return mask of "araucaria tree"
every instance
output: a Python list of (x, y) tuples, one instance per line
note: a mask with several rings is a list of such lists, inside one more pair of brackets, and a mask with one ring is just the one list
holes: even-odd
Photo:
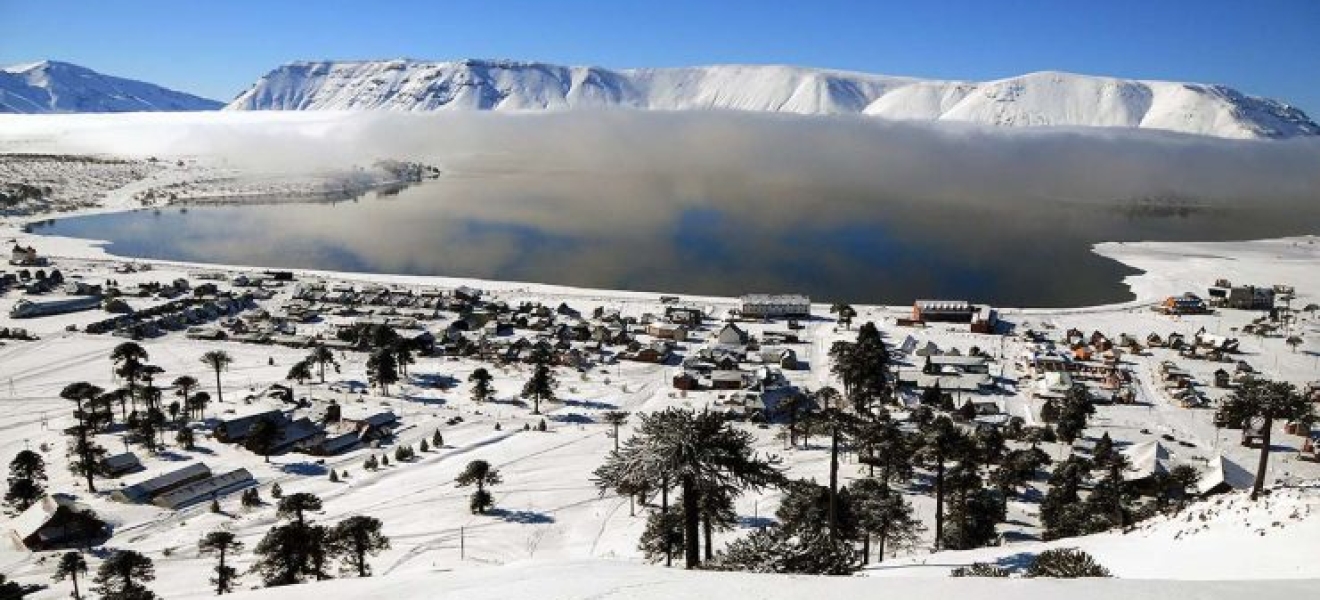
[(478, 459), (469, 462), (463, 472), (458, 475), (455, 481), (458, 487), (466, 487), (475, 485), (477, 489), (473, 494), (470, 501), (471, 512), (475, 514), (483, 514), (494, 504), (493, 497), (486, 488), (503, 482), (498, 470), (493, 468), (488, 461)]
[(1061, 404), (1056, 425), (1056, 432), (1060, 440), (1069, 444), (1081, 437), (1090, 415), (1094, 414), (1095, 410), (1088, 391), (1085, 386), (1079, 384), (1073, 386), (1065, 396)]
[(172, 384), (175, 389), (175, 395), (181, 399), (185, 411), (191, 412), (191, 408), (189, 400), (192, 398), (193, 391), (198, 387), (199, 383), (196, 378), (188, 375), (181, 375), (173, 380)]
[(880, 479), (862, 479), (850, 485), (849, 489), (860, 530), (863, 534), (862, 563), (868, 563), (870, 542), (874, 538), (877, 548), (877, 561), (882, 563), (887, 549), (891, 551), (914, 547), (925, 528), (914, 515), (912, 505)]
[(374, 386), (379, 386), (382, 395), (388, 396), (388, 386), (399, 381), (398, 366), (395, 355), (388, 349), (381, 349), (372, 353), (366, 365), (369, 382)]
[(62, 581), (70, 578), (72, 585), (72, 597), (76, 600), (80, 600), (81, 596), (79, 585), (79, 577), (88, 572), (88, 566), (81, 552), (69, 551), (62, 555), (57, 563), (56, 570), (52, 577), (53, 581)]
[(555, 397), (555, 393), (558, 383), (549, 364), (549, 357), (543, 352), (538, 352), (532, 375), (525, 385), (522, 391), (522, 397), (533, 399), (534, 405), (533, 414), (540, 414), (540, 402), (545, 401), (552, 401)]
[(227, 564), (227, 557), (242, 550), (244, 545), (238, 541), (233, 533), (228, 531), (218, 530), (207, 534), (198, 542), (199, 552), (204, 555), (213, 554), (217, 556), (217, 564), (215, 568), (215, 575), (210, 581), (214, 587), (218, 596), (233, 591), (234, 586), (238, 579), (238, 572), (231, 566)]
[(605, 422), (613, 427), (612, 433), (614, 440), (614, 450), (618, 451), (620, 442), (619, 438), (620, 428), (627, 420), (630, 414), (628, 411), (611, 410), (603, 413), (602, 417)]
[(247, 436), (243, 441), (244, 447), (250, 451), (262, 455), (268, 463), (269, 458), (280, 435), (278, 425), (271, 419), (267, 418), (260, 420), (251, 426)]
[(325, 369), (327, 364), (333, 365), (336, 369), (339, 367), (332, 350), (321, 344), (314, 346), (306, 360), (317, 365), (320, 383), (325, 383)]
[(890, 395), (887, 377), (890, 358), (877, 327), (869, 321), (859, 328), (856, 342), (834, 342), (829, 351), (832, 372), (844, 383), (843, 397), (851, 401), (858, 413), (868, 413), (874, 401), (887, 399)]
[(1262, 491), (1267, 473), (1273, 425), (1276, 420), (1300, 422), (1309, 426), (1315, 419), (1311, 403), (1306, 400), (1291, 383), (1270, 381), (1262, 379), (1249, 379), (1241, 384), (1238, 389), (1221, 401), (1215, 416), (1215, 422), (1220, 427), (1257, 429), (1260, 437), (1260, 451), (1257, 471), (1251, 497), (1254, 501)]
[(218, 401), (223, 403), (223, 398), (221, 377), (221, 373), (227, 370), (229, 366), (233, 361), (232, 357), (226, 352), (221, 350), (214, 350), (204, 353), (200, 359), (202, 363), (214, 371), (216, 384), (217, 396)]
[(479, 367), (472, 372), (467, 381), (472, 382), (471, 396), (473, 401), (479, 404), (485, 402), (493, 396), (494, 390), (491, 384), (493, 377), (485, 367)]
[(306, 360), (294, 363), (286, 375), (286, 380), (295, 381), (298, 385), (302, 385), (305, 381), (312, 378), (311, 365)]
[(936, 502), (935, 517), (935, 550), (941, 549), (944, 531), (945, 512), (944, 508), (946, 488), (945, 481), (947, 463), (958, 458), (968, 447), (966, 436), (960, 432), (947, 416), (938, 416), (923, 428), (920, 434), (920, 449), (918, 455), (926, 466), (934, 471), (934, 489)]
[(101, 397), (101, 389), (93, 385), (84, 383), (74, 383), (66, 387), (61, 395), (67, 398), (73, 398), (79, 402), (79, 409), (75, 410), (76, 425), (68, 432), (71, 436), (69, 470), (75, 474), (84, 477), (89, 491), (95, 492), (94, 476), (100, 473), (102, 466), (101, 462), (106, 455), (106, 451), (96, 443), (93, 436), (96, 422), (93, 411), (83, 408), (82, 401)]
[(662, 492), (673, 482), (677, 482), (682, 490), (685, 562), (689, 569), (700, 565), (699, 531), (701, 522), (701, 494), (703, 489), (721, 488), (731, 490), (761, 489), (784, 481), (776, 457), (760, 458), (753, 452), (754, 438), (750, 433), (734, 428), (718, 414), (673, 408), (641, 415), (634, 435), (595, 472), (595, 482), (603, 493), (621, 489), (636, 489), (644, 482), (660, 482)]
[(45, 490), (44, 484), (47, 480), (44, 461), (38, 453), (25, 449), (18, 453), (9, 465), (8, 488), (4, 497), (4, 501), (17, 512), (25, 510), (41, 498)]
[(358, 515), (350, 517), (340, 522), (331, 529), (328, 536), (329, 552), (343, 561), (346, 570), (354, 572), (360, 577), (368, 577), (372, 573), (367, 559), (390, 547), (390, 541), (381, 533), (381, 522), (374, 517)]
[(141, 553), (131, 550), (118, 550), (109, 556), (99, 567), (93, 581), (95, 585), (93, 589), (103, 600), (153, 600), (157, 598), (156, 594), (145, 587), (144, 583), (155, 580), (154, 566), (152, 560)]
[(141, 345), (134, 342), (125, 342), (118, 345), (112, 350), (111, 359), (115, 366), (115, 374), (125, 379), (127, 383), (127, 398), (131, 401), (136, 401), (136, 384), (143, 374), (144, 368), (149, 357), (148, 353)]
[(319, 580), (328, 578), (327, 566), (328, 554), (327, 544), (329, 533), (325, 527), (307, 522), (305, 513), (321, 509), (320, 499), (312, 494), (299, 493), (288, 495), (281, 499), (276, 515), (291, 522), (271, 528), (259, 543), (255, 551), (261, 557), (253, 567), (268, 587), (296, 584), (308, 577)]

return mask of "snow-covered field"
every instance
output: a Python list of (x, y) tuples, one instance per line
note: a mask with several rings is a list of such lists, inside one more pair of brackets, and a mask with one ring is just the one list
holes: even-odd
[[(669, 385), (676, 367), (627, 361), (559, 373), (561, 400), (547, 409), (548, 432), (534, 431), (539, 420), (516, 396), (530, 369), (524, 365), (493, 368), (498, 401), (480, 405), (469, 399), (467, 377), (485, 362), (472, 358), (423, 357), (388, 397), (357, 391), (366, 380), (364, 354), (346, 353), (325, 384), (295, 385), (296, 395), (341, 402), (348, 412), (390, 408), (403, 418), (396, 440), (382, 449), (362, 449), (323, 459), (293, 453), (263, 458), (203, 436), (195, 452), (171, 445), (154, 457), (134, 447), (148, 469), (120, 480), (99, 480), (106, 491), (199, 459), (218, 471), (241, 467), (253, 472), (267, 501), (272, 487), (322, 496), (326, 509), (312, 518), (326, 524), (357, 513), (381, 518), (393, 547), (372, 560), (377, 576), (370, 581), (338, 581), (282, 590), (244, 592), (242, 597), (380, 597), (539, 598), (736, 596), (774, 598), (892, 593), (984, 597), (1168, 598), (1297, 597), (1313, 591), (1320, 574), (1320, 489), (1305, 483), (1320, 478), (1320, 465), (1294, 460), (1300, 438), (1277, 431), (1269, 481), (1280, 486), (1265, 502), (1250, 504), (1240, 492), (1208, 500), (1177, 516), (1149, 521), (1130, 533), (1107, 533), (1047, 545), (1084, 547), (1120, 579), (1102, 582), (950, 580), (948, 569), (975, 561), (1011, 563), (1039, 550), (1034, 503), (1013, 502), (1004, 532), (1021, 542), (976, 551), (929, 554), (927, 545), (861, 573), (903, 581), (678, 572), (644, 564), (636, 545), (645, 518), (630, 515), (628, 499), (600, 495), (588, 478), (615, 443), (599, 415), (606, 410), (650, 411), (672, 406), (713, 407), (723, 399), (718, 391), (680, 393)], [(22, 448), (40, 449), (49, 462), (50, 490), (74, 492), (115, 525), (106, 548), (134, 548), (154, 558), (159, 578), (151, 587), (165, 598), (206, 597), (212, 559), (198, 556), (197, 538), (218, 527), (233, 531), (250, 549), (235, 564), (251, 565), (251, 549), (276, 520), (272, 505), (247, 510), (227, 496), (218, 515), (201, 505), (177, 511), (120, 503), (87, 494), (66, 468), (64, 427), (70, 426), (70, 403), (57, 396), (66, 383), (83, 380), (112, 388), (110, 351), (122, 338), (69, 331), (109, 316), (101, 310), (20, 321), (7, 316), (22, 292), (0, 294), (0, 327), (25, 327), (41, 339), (0, 344), (0, 456), (6, 460)], [(1146, 334), (1228, 333), (1250, 322), (1256, 312), (1225, 310), (1209, 316), (1168, 317), (1150, 311), (1151, 304), (1170, 294), (1203, 290), (1217, 279), (1296, 287), (1295, 308), (1320, 301), (1320, 237), (1306, 236), (1277, 240), (1193, 244), (1141, 243), (1100, 245), (1097, 252), (1146, 271), (1127, 280), (1137, 299), (1120, 305), (1051, 310), (1001, 309), (1001, 317), (1021, 329)], [(1222, 454), (1241, 464), (1254, 465), (1255, 451), (1237, 445), (1237, 432), (1214, 428), (1209, 410), (1180, 408), (1149, 383), (1159, 361), (1177, 357), (1171, 350), (1126, 357), (1140, 382), (1137, 405), (1101, 406), (1088, 435), (1107, 432), (1119, 442), (1146, 442), (1166, 435), (1180, 441), (1189, 460)], [(176, 332), (141, 342), (168, 377), (191, 374), (215, 397), (213, 377), (197, 359), (207, 350), (224, 349), (235, 361), (222, 376), (225, 402), (208, 407), (209, 416), (245, 413), (279, 404), (260, 395), (307, 352), (279, 346), (191, 340)], [(599, 305), (630, 317), (663, 311), (656, 294), (427, 277), (298, 271), (298, 279), (407, 289), (477, 287), (508, 303), (568, 304), (586, 314)], [(110, 256), (93, 241), (35, 236), (20, 229), (30, 217), (8, 217), (0, 226), (0, 242), (34, 246), (69, 279), (97, 283), (113, 278), (123, 286), (216, 272), (232, 275), (257, 269), (142, 261)], [(1011, 359), (1028, 347), (1016, 336), (977, 336), (960, 327), (903, 328), (895, 324), (910, 308), (858, 305), (858, 323), (874, 320), (893, 345), (908, 337), (965, 352), (974, 344), (992, 353), (1010, 380), (1022, 375)], [(1304, 312), (1296, 326), (1307, 342), (1296, 352), (1279, 337), (1244, 339), (1242, 358), (1271, 377), (1301, 384), (1320, 378), (1320, 319)], [(794, 348), (807, 368), (784, 373), (798, 387), (836, 385), (826, 353), (831, 343), (855, 335), (834, 325), (826, 307), (818, 304)], [(190, 185), (203, 177), (166, 165), (133, 182), (107, 186), (104, 178), (69, 177), (70, 185), (97, 198), (96, 211), (129, 209), (151, 186)], [(467, 510), (468, 491), (454, 487), (454, 476), (473, 458), (486, 459), (502, 471), (505, 483), (493, 489), (498, 512), (476, 517)], [(829, 452), (819, 445), (788, 450), (771, 429), (744, 425), (757, 436), (760, 449), (784, 456), (790, 476), (825, 479)], [(25, 583), (47, 583), (54, 567), (47, 554), (0, 548), (0, 571)], [(439, 428), (446, 444), (413, 460), (368, 473), (362, 461), (429, 438)], [(772, 517), (779, 495), (773, 492), (739, 499), (740, 529), (718, 537), (721, 544)], [(1006, 412), (1037, 423), (1039, 404), (1013, 387), (996, 397)], [(315, 129), (321, 117), (261, 117), (276, 127)], [(717, 316), (736, 306), (736, 299), (684, 297)], [(934, 501), (913, 488), (907, 495), (929, 523)], [(1208, 382), (1215, 363), (1185, 361), (1198, 380)], [(845, 484), (863, 473), (850, 455), (842, 471)], [(327, 332), (336, 319), (299, 326), (299, 333)], [(680, 347), (680, 353), (710, 341), (711, 327)], [(113, 453), (126, 447), (115, 433), (100, 440)], [(127, 263), (150, 264), (151, 269), (119, 274), (113, 269)], [(68, 584), (56, 584), (36, 597), (64, 597)], [(290, 291), (284, 287), (261, 305), (275, 309)], [(757, 337), (783, 323), (746, 325)], [(328, 481), (327, 469), (349, 472), (341, 482)], [(1062, 444), (1044, 445), (1056, 458), (1069, 452)], [(138, 309), (159, 301), (129, 298)], [(45, 148), (59, 143), (50, 138), (32, 144)], [(436, 384), (451, 377), (457, 387)], [(258, 585), (250, 574), (242, 586)]]

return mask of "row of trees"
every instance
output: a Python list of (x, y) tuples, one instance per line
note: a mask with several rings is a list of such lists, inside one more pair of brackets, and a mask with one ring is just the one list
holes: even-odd
[[(207, 392), (197, 390), (199, 383), (193, 376), (185, 375), (175, 378), (171, 384), (178, 399), (165, 405), (164, 391), (155, 383), (165, 370), (148, 362), (150, 354), (137, 342), (126, 342), (115, 346), (110, 355), (115, 375), (121, 378), (123, 386), (109, 391), (88, 382), (70, 383), (61, 390), (60, 397), (75, 403), (74, 415), (75, 425), (70, 430), (70, 471), (85, 478), (89, 491), (95, 491), (95, 476), (99, 474), (106, 451), (96, 443), (94, 435), (111, 430), (115, 423), (114, 405), (118, 402), (124, 427), (150, 452), (155, 452), (163, 442), (163, 435), (170, 426), (176, 430), (175, 439), (182, 446), (192, 448), (195, 436), (184, 422), (187, 418), (203, 418), (211, 398)], [(202, 355), (201, 362), (215, 372), (217, 398), (223, 399), (221, 375), (233, 361), (225, 351), (210, 351)]]
[[(332, 562), (338, 561), (342, 572), (364, 577), (371, 575), (369, 558), (390, 547), (389, 539), (382, 534), (380, 521), (370, 516), (352, 516), (328, 527), (311, 523), (309, 513), (321, 510), (321, 500), (313, 494), (299, 493), (282, 497), (277, 508), (277, 517), (287, 522), (268, 531), (255, 550), (260, 559), (251, 567), (267, 586), (289, 585), (310, 578), (319, 580), (331, 577), (329, 570)], [(145, 585), (156, 578), (152, 559), (133, 550), (120, 550), (111, 554), (97, 569), (92, 590), (105, 600), (152, 600), (158, 597)], [(206, 534), (198, 542), (199, 555), (216, 557), (217, 562), (209, 581), (218, 595), (234, 592), (241, 575), (232, 564), (233, 556), (243, 551), (245, 546), (232, 531), (216, 530)], [(57, 581), (71, 580), (74, 599), (81, 598), (79, 579), (90, 570), (81, 552), (67, 552), (59, 558), (53, 578)]]

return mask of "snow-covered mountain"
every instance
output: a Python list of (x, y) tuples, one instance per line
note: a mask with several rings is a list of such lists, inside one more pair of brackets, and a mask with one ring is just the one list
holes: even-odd
[(991, 82), (940, 81), (795, 67), (730, 65), (682, 68), (616, 70), (522, 62), (479, 60), (437, 62), (402, 60), (292, 63), (274, 69), (226, 107), (231, 110), (332, 110), (382, 109), (400, 111), (459, 110), (544, 110), (609, 107), (660, 110), (720, 109), (808, 114), (863, 114), (892, 119), (961, 121), (1003, 126), (1089, 126), (1157, 129), (1232, 138), (1282, 138), (1320, 134), (1320, 127), (1300, 110), (1279, 101), (1247, 95), (1223, 86), (1173, 82), (1130, 80), (1045, 71)]
[(223, 103), (164, 88), (153, 84), (106, 75), (72, 64), (53, 61), (44, 61), (39, 63), (11, 66), (0, 70), (0, 113), (72, 113), (95, 112), (186, 111), (214, 110), (222, 107)]

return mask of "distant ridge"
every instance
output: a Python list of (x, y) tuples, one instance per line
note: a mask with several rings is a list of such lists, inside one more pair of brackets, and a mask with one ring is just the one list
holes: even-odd
[(0, 70), (0, 113), (73, 113), (96, 112), (194, 111), (219, 109), (224, 103), (172, 90), (148, 83), (106, 75), (77, 65), (54, 61), (44, 61), (35, 63), (11, 66)]
[(940, 81), (798, 67), (734, 65), (623, 70), (495, 60), (424, 61), (399, 59), (374, 61), (296, 62), (273, 69), (227, 106), (227, 110), (381, 110), (404, 111), (463, 110), (529, 111), (611, 107), (672, 111), (717, 109), (804, 114), (862, 114), (891, 119), (968, 122), (999, 126), (1061, 126), (1143, 128), (1230, 138), (1283, 138), (1320, 135), (1320, 127), (1298, 108), (1217, 85), (1123, 79), (1043, 71), (989, 82)]

